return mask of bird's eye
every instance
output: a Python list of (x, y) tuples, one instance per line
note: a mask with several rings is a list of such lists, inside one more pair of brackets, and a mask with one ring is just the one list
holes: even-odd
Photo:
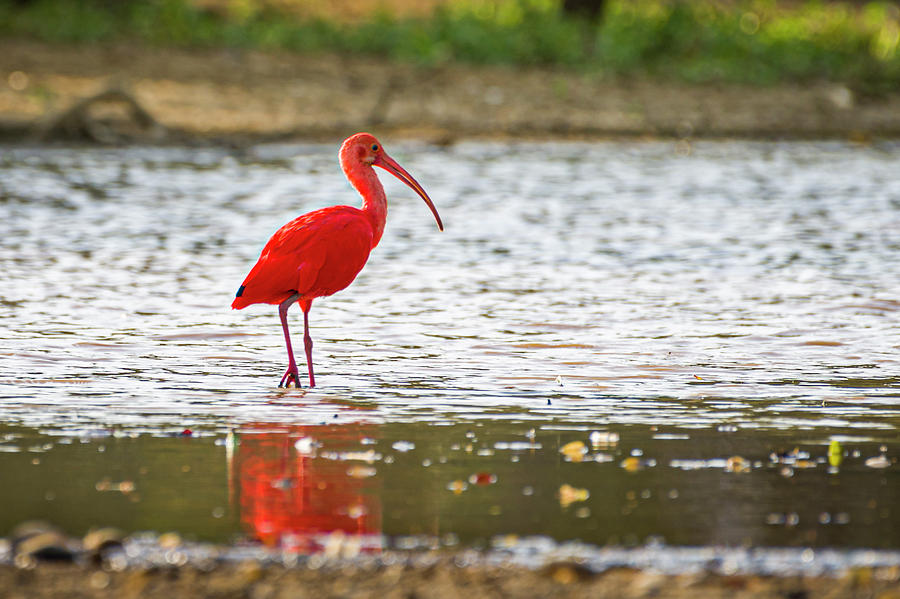
[(372, 151), (376, 151), (377, 152), (379, 148), (377, 144), (373, 144), (371, 147)]

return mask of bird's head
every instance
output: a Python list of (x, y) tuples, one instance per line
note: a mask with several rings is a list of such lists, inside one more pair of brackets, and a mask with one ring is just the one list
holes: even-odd
[(432, 212), (441, 231), (443, 227), (441, 219), (433, 203), (421, 185), (402, 167), (385, 152), (380, 142), (372, 135), (368, 133), (357, 133), (344, 141), (340, 151), (340, 157), (342, 165), (349, 165), (354, 162), (366, 166), (377, 166), (387, 171), (399, 179), (415, 191), (425, 202)]

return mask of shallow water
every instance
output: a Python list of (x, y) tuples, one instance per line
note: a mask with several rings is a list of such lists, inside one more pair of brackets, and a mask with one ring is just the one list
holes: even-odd
[[(27, 518), (48, 518), (76, 535), (97, 523), (133, 530), (175, 531), (200, 540), (225, 541), (246, 537), (307, 551), (328, 531), (358, 532), (373, 547), (422, 542), (463, 547), (496, 544), (511, 534), (615, 546), (646, 544), (900, 548), (898, 437), (900, 393), (900, 208), (899, 145), (861, 147), (838, 143), (523, 143), (464, 143), (450, 148), (390, 143), (388, 149), (431, 193), (447, 228), (438, 232), (426, 207), (406, 187), (383, 176), (392, 206), (383, 240), (352, 287), (314, 303), (311, 318), (318, 389), (277, 390), (286, 361), (274, 306), (229, 310), (231, 298), (270, 233), (293, 216), (327, 204), (359, 202), (338, 169), (333, 145), (265, 146), (239, 153), (207, 149), (0, 149), (0, 469), (11, 482), (0, 491), (0, 530)], [(303, 321), (294, 309), (295, 346)]]

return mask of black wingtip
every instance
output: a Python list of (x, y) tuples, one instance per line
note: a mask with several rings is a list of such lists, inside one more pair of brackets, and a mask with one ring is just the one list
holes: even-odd
[(245, 289), (245, 287), (243, 284), (238, 290), (235, 297), (241, 297)]

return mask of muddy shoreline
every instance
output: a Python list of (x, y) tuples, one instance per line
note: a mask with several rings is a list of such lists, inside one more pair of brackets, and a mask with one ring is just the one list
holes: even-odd
[(299, 566), (269, 565), (250, 560), (227, 564), (115, 568), (65, 563), (45, 563), (23, 567), (0, 565), (0, 595), (5, 597), (56, 598), (202, 597), (207, 598), (232, 597), (274, 598), (285, 597), (403, 597), (438, 598), (477, 597), (516, 597), (717, 598), (722, 597), (767, 598), (891, 598), (900, 596), (900, 584), (871, 569), (853, 571), (840, 578), (818, 577), (776, 577), (695, 573), (675, 575), (619, 567), (596, 574), (574, 562), (555, 563), (536, 569), (505, 565), (461, 565), (455, 557), (438, 557), (417, 565), (411, 560), (396, 563), (363, 566), (340, 562)]
[(900, 569), (895, 551), (782, 548), (668, 547), (657, 545), (595, 548), (577, 543), (554, 545), (546, 540), (504, 539), (504, 548), (483, 549), (447, 548), (421, 546), (404, 550), (363, 551), (358, 541), (339, 532), (314, 538), (322, 550), (313, 553), (268, 547), (246, 539), (227, 546), (184, 541), (177, 533), (125, 535), (116, 528), (94, 528), (83, 539), (73, 538), (43, 522), (25, 522), (7, 539), (0, 539), (0, 596), (25, 598), (234, 597), (272, 598), (287, 597), (418, 597), (422, 598), (499, 597), (722, 598), (892, 598), (900, 596)]
[(129, 44), (60, 46), (4, 39), (0, 47), (0, 138), (7, 143), (64, 140), (110, 143), (253, 143), (269, 141), (332, 140), (358, 130), (447, 144), (463, 138), (509, 138), (592, 139), (616, 137), (810, 139), (831, 138), (859, 141), (900, 137), (900, 92), (877, 98), (861, 97), (842, 84), (786, 85), (765, 88), (724, 85), (691, 85), (645, 80), (615, 80), (597, 75), (546, 69), (520, 69), (455, 65), (427, 68), (375, 59), (331, 55), (317, 56), (233, 50), (197, 50), (149, 48)]

